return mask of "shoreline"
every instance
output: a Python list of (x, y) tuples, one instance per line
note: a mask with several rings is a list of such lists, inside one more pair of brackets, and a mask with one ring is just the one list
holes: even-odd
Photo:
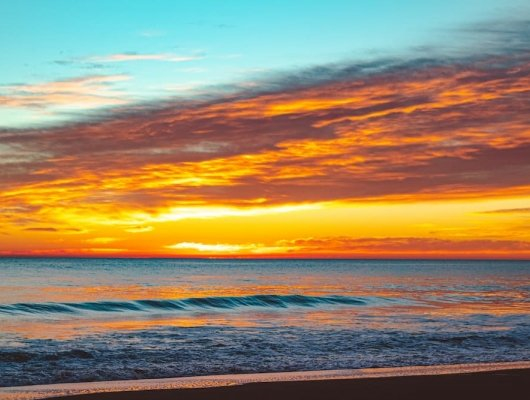
[[(235, 387), (246, 386), (250, 387), (263, 386), (274, 387), (278, 389), (282, 387), (299, 386), (298, 390), (307, 391), (301, 386), (316, 386), (323, 390), (328, 391), (337, 386), (332, 384), (341, 380), (340, 386), (359, 386), (361, 382), (382, 383), (406, 378), (416, 381), (413, 386), (424, 386), (425, 377), (460, 376), (476, 376), (500, 372), (519, 371), (519, 374), (495, 374), (495, 376), (507, 376), (523, 374), (528, 382), (525, 389), (530, 390), (530, 361), (520, 361), (516, 362), (460, 364), (447, 365), (377, 368), (323, 371), (309, 371), (218, 375), (153, 379), (70, 383), (9, 387), (0, 387), (0, 400), (28, 400), (69, 396), (86, 397), (95, 400), (100, 398), (121, 400), (127, 398), (149, 399), (153, 397), (156, 391), (156, 398), (163, 393), (164, 397), (178, 392), (178, 397), (182, 398), (183, 394), (194, 396), (203, 391), (204, 398), (235, 398)], [(260, 392), (247, 394), (255, 399)], [(491, 383), (491, 379), (476, 378)], [(314, 387), (309, 394), (319, 392)], [(301, 397), (307, 398), (308, 392)]]

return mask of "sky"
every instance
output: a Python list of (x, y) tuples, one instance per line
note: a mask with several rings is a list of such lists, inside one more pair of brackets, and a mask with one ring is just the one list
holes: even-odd
[(0, 213), (0, 255), (180, 257), (333, 257), (378, 258), (530, 258), (530, 4), (526, 1), (264, 1), (30, 1), (0, 2)]

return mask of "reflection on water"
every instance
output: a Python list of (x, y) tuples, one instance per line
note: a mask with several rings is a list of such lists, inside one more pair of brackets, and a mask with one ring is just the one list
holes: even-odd
[[(427, 363), (517, 360), (530, 357), (530, 262), (500, 261), (432, 261), (268, 260), (251, 261), (245, 260), (1, 259), (0, 265), (0, 385), (50, 382), (172, 376), (234, 372), (272, 371), (298, 369), (347, 368)], [(67, 372), (73, 368), (79, 371), (77, 375)]]

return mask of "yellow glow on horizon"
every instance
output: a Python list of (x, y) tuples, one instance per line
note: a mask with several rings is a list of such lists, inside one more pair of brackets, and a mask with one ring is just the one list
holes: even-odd
[[(386, 243), (388, 256), (441, 256), (438, 250), (425, 247), (439, 244), (448, 248), (441, 253), (456, 256), (470, 256), (484, 254), (500, 257), (509, 257), (517, 254), (530, 255), (530, 245), (526, 251), (522, 243), (530, 242), (530, 232), (521, 221), (521, 214), (514, 210), (526, 210), (530, 202), (530, 197), (490, 199), (471, 199), (407, 202), (388, 201), (368, 202), (333, 202), (277, 206), (225, 207), (218, 206), (172, 207), (161, 209), (151, 214), (132, 212), (114, 216), (59, 213), (55, 218), (63, 218), (62, 224), (69, 223), (79, 229), (67, 235), (47, 230), (24, 231), (14, 229), (4, 242), (16, 249), (27, 249), (19, 237), (32, 237), (41, 245), (33, 254), (55, 254), (58, 247), (63, 250), (62, 254), (157, 255), (172, 256), (249, 255), (324, 256), (359, 255), (366, 256)], [(490, 242), (508, 241), (507, 247), (488, 248)], [(412, 242), (401, 238), (419, 238)], [(509, 249), (519, 247), (516, 253)], [(414, 243), (421, 247), (414, 250)]]

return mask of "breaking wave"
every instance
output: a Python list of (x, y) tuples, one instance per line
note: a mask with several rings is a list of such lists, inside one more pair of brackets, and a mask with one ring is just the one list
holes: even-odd
[(250, 296), (224, 297), (211, 297), (176, 299), (164, 299), (160, 300), (154, 299), (127, 301), (104, 301), (75, 303), (71, 302), (57, 303), (53, 302), (45, 303), (21, 303), (0, 305), (0, 313), (9, 314), (75, 314), (85, 312), (153, 312), (189, 311), (215, 309), (222, 309), (226, 310), (251, 307), (273, 308), (271, 309), (294, 307), (315, 307), (329, 305), (363, 306), (368, 303), (368, 299), (348, 296), (316, 296), (294, 295), (252, 295)]

